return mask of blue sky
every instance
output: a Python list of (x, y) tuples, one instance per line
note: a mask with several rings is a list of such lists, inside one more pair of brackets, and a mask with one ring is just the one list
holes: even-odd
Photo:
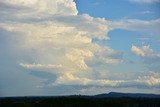
[(143, 3), (129, 2), (129, 0), (110, 0), (86, 0), (76, 0), (77, 6), (78, 12), (79, 10), (79, 14), (86, 13), (87, 13), (95, 17), (105, 17), (106, 19), (113, 20), (117, 20), (125, 18), (135, 18), (147, 20), (155, 19), (159, 18), (160, 15), (158, 11), (159, 11), (160, 8), (158, 3)]
[(140, 93), (151, 93), (160, 94), (160, 30), (159, 32), (160, 24), (160, 0), (46, 0), (0, 0), (0, 14), (2, 15), (0, 18), (0, 96), (30, 96), (32, 95), (43, 96), (79, 94), (92, 94), (107, 93), (113, 91), (119, 92)]

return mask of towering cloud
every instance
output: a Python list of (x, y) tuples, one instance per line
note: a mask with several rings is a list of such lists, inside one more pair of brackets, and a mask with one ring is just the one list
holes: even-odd
[[(159, 83), (159, 79), (152, 78), (151, 76), (147, 76), (151, 81), (145, 81), (143, 76), (139, 78), (135, 78), (131, 80), (127, 80), (121, 77), (118, 79), (109, 79), (107, 76), (108, 66), (116, 64), (123, 62), (122, 53), (114, 50), (110, 47), (105, 45), (101, 45), (93, 40), (105, 40), (109, 39), (107, 33), (113, 28), (119, 28), (119, 26), (125, 29), (130, 29), (130, 27), (136, 29), (137, 25), (132, 21), (127, 21), (125, 26), (121, 26), (124, 22), (120, 23), (118, 27), (113, 26), (118, 26), (114, 22), (111, 24), (111, 22), (103, 18), (96, 18), (92, 17), (87, 14), (79, 15), (74, 0), (0, 0), (0, 40), (3, 42), (3, 49), (0, 45), (0, 51), (4, 54), (0, 54), (0, 58), (7, 59), (6, 61), (11, 60), (15, 65), (9, 66), (11, 67), (19, 69), (23, 71), (27, 70), (37, 72), (42, 72), (50, 74), (54, 79), (48, 82), (45, 82), (45, 86), (72, 85), (92, 86), (109, 87), (122, 87), (129, 86), (142, 85), (142, 83), (148, 83), (147, 85), (156, 87)], [(155, 54), (149, 47), (139, 48), (133, 45), (132, 50), (136, 55), (142, 57), (153, 58), (159, 58), (159, 55)], [(146, 22), (142, 22), (136, 20), (136, 22), (140, 22), (146, 25)], [(4, 53), (10, 53), (9, 58)], [(8, 66), (2, 62), (1, 60), (2, 66)], [(154, 23), (159, 22), (159, 19), (155, 21), (153, 21)], [(153, 79), (154, 85), (151, 85)], [(153, 24), (147, 23), (148, 26)], [(129, 25), (129, 28), (125, 27)], [(4, 49), (7, 48), (7, 51)], [(113, 25), (110, 27), (109, 25)]]
[(99, 63), (100, 64), (95, 66), (118, 63), (122, 61), (120, 53), (116, 52), (112, 49), (110, 47), (98, 45), (92, 41), (93, 38), (102, 39), (108, 39), (107, 32), (111, 29), (106, 25), (110, 22), (102, 18), (94, 18), (86, 14), (82, 15), (77, 15), (78, 12), (76, 8), (75, 2), (72, 0), (10, 0), (1, 0), (0, 2), (2, 6), (0, 11), (3, 15), (1, 18), (0, 25), (1, 29), (5, 30), (10, 33), (13, 33), (10, 36), (14, 38), (11, 43), (14, 43), (10, 46), (14, 51), (17, 56), (16, 63), (19, 63), (19, 66), (32, 70), (43, 71), (49, 72), (57, 76), (57, 78), (54, 84), (82, 84), (98, 84), (96, 83), (105, 84), (114, 84), (118, 83), (117, 81), (103, 80), (94, 80), (93, 76), (94, 72), (92, 68), (95, 64)]

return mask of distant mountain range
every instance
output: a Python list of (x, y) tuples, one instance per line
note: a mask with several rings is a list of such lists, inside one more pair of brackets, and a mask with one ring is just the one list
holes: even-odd
[(139, 93), (125, 93), (113, 92), (109, 92), (111, 93), (106, 93), (94, 95), (70, 95), (66, 96), (68, 95), (62, 96), (17, 96), (11, 97), (13, 96), (7, 97), (0, 97), (0, 99), (9, 98), (19, 99), (24, 98), (35, 99), (36, 97), (36, 99), (51, 98), (63, 98), (61, 97), (70, 98), (75, 98), (79, 97), (84, 98), (120, 98), (124, 97), (135, 98), (160, 98), (160, 94), (153, 94)]
[(114, 98), (126, 97), (137, 98), (141, 97), (142, 98), (160, 98), (160, 95), (158, 94), (150, 94), (136, 93), (121, 93), (115, 92), (111, 92), (109, 93), (104, 94), (100, 94), (93, 96), (96, 98), (104, 98), (113, 97), (111, 98), (115, 97)]

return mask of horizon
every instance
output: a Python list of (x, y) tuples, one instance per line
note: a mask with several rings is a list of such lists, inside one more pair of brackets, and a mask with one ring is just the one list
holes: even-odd
[[(33, 97), (66, 97), (79, 96), (93, 97), (99, 95), (101, 96), (102, 95), (118, 94), (120, 94), (124, 95), (128, 94), (128, 97), (132, 97), (129, 95), (138, 95), (136, 94), (141, 95), (147, 95), (149, 96), (147, 97), (151, 97), (149, 95), (152, 95), (159, 96), (160, 98), (160, 94), (145, 93), (130, 93), (116, 92), (111, 92), (107, 93), (101, 93), (93, 95), (81, 94), (77, 94), (69, 95), (71, 94), (67, 95), (53, 95), (47, 96), (43, 95), (33, 96), (35, 95), (23, 96), (0, 96), (0, 98), (23, 98), (28, 97), (26, 98)], [(111, 97), (113, 96), (108, 96)], [(114, 95), (113, 97), (115, 97)]]
[(113, 92), (124, 93), (132, 93), (153, 94), (160, 95), (160, 29), (160, 0), (4, 0), (0, 0), (0, 69), (0, 97), (11, 96), (50, 96), (73, 95), (94, 95)]

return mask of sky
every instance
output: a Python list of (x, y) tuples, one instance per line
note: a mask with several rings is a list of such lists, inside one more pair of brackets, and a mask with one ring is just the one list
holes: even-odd
[(138, 93), (149, 93), (160, 94), (160, 14), (160, 0), (0, 0), (0, 69), (0, 97), (9, 96), (45, 96), (68, 95), (80, 94), (85, 95), (92, 95), (111, 92)]

